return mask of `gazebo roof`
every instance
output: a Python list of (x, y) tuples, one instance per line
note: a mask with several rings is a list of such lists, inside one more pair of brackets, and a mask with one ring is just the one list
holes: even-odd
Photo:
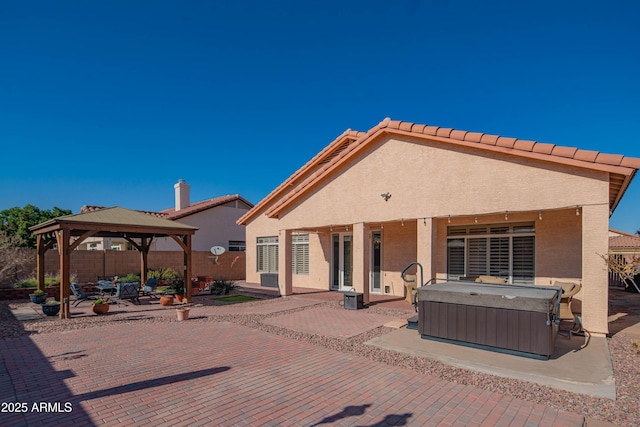
[(163, 236), (181, 234), (194, 234), (198, 228), (175, 221), (162, 218), (145, 213), (116, 206), (95, 211), (58, 217), (29, 228), (35, 234), (42, 234), (63, 229), (70, 230), (71, 236), (80, 235), (89, 230), (95, 231), (94, 237), (108, 237), (125, 233), (133, 237), (137, 235), (144, 235)]

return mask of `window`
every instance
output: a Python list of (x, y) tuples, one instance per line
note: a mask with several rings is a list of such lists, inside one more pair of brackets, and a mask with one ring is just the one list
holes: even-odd
[(244, 241), (228, 241), (228, 251), (231, 252), (244, 252), (246, 249), (246, 242)]
[(309, 275), (309, 234), (292, 234), (292, 270), (293, 274), (304, 275)]
[(112, 244), (111, 246), (111, 250), (116, 251), (120, 251), (121, 249), (121, 244)]
[(271, 237), (257, 237), (257, 272), (278, 272), (278, 236), (273, 236)]
[(530, 283), (534, 281), (535, 275), (535, 224), (522, 224), (458, 227), (449, 227), (447, 241), (447, 270), (448, 278), (455, 279), (464, 276), (473, 276), (488, 275), (506, 278), (512, 283)]

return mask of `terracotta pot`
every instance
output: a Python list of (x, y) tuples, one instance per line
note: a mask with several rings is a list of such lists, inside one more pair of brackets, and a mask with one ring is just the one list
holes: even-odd
[(177, 316), (177, 320), (179, 321), (188, 320), (190, 308), (177, 308), (176, 310)]
[(164, 306), (169, 306), (173, 305), (174, 298), (172, 297), (174, 296), (162, 296), (160, 299), (160, 304)]
[(183, 301), (184, 295), (180, 294), (175, 294), (175, 297), (178, 302), (182, 302)]
[(93, 304), (92, 309), (95, 314), (106, 314), (109, 310), (109, 304), (107, 303), (102, 303), (98, 304)]
[(198, 295), (200, 293), (200, 289), (199, 287), (196, 287), (192, 288), (192, 294), (194, 295)]

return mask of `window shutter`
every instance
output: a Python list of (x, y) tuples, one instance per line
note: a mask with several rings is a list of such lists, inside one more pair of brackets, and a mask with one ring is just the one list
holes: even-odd
[(533, 280), (535, 276), (535, 240), (534, 236), (513, 236), (513, 281), (524, 282)]
[(468, 276), (478, 276), (487, 274), (487, 238), (470, 238), (468, 241)]
[(499, 238), (490, 238), (490, 250), (489, 265), (490, 263), (489, 275), (499, 277), (509, 278), (509, 237), (501, 237)]
[(447, 243), (447, 260), (448, 266), (447, 270), (449, 278), (455, 279), (465, 275), (464, 268), (464, 254), (465, 250), (464, 239), (450, 239)]

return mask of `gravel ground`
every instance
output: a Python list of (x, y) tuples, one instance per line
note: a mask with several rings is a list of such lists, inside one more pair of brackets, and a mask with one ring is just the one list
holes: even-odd
[[(349, 339), (331, 338), (293, 331), (261, 323), (262, 319), (283, 313), (282, 312), (264, 315), (200, 315), (190, 320), (194, 322), (212, 322), (229, 321), (266, 332), (375, 360), (380, 362), (413, 370), (419, 373), (431, 375), (453, 382), (469, 385), (529, 401), (580, 414), (586, 417), (609, 422), (622, 426), (640, 426), (640, 357), (638, 345), (622, 334), (614, 335), (608, 342), (613, 364), (617, 396), (616, 400), (597, 398), (555, 389), (519, 380), (503, 378), (446, 365), (437, 361), (382, 349), (363, 344), (369, 340), (394, 330), (390, 328), (380, 327)], [(124, 313), (117, 319), (112, 316), (95, 316), (60, 321), (55, 317), (21, 323), (10, 313), (9, 308), (33, 305), (20, 301), (0, 301), (0, 339), (9, 339), (13, 337), (38, 333), (50, 333), (68, 330), (103, 326), (114, 321), (145, 323), (150, 322), (175, 322), (175, 316), (146, 317), (136, 316), (128, 319)], [(401, 317), (407, 315), (404, 311), (370, 307), (369, 312)], [(204, 305), (223, 305), (218, 302), (202, 299)], [(338, 302), (323, 302), (324, 305), (341, 308)], [(243, 305), (264, 304), (268, 301), (245, 302)], [(288, 312), (307, 310), (311, 307), (303, 307)]]

